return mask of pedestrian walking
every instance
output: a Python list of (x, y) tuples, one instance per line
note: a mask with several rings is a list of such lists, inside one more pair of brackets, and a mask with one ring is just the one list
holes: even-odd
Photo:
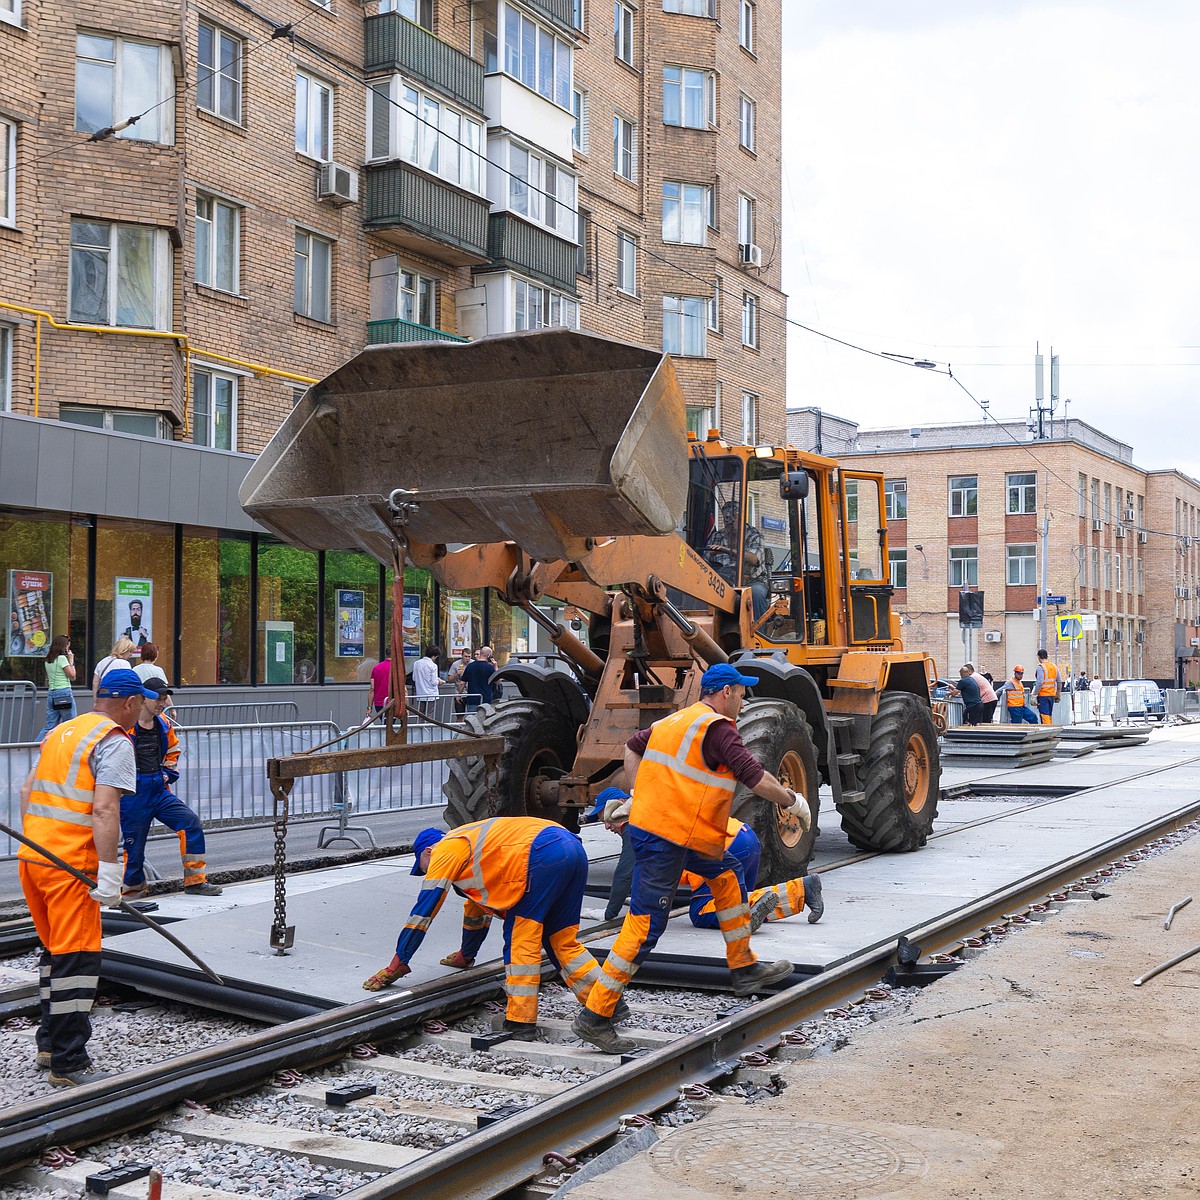
[(1014, 665), (1012, 678), (1004, 682), (997, 690), (998, 694), (1003, 696), (1009, 723), (1022, 723), (1039, 724), (1038, 714), (1028, 706), (1023, 679), (1025, 669), (1020, 665)]
[(754, 678), (741, 675), (730, 663), (710, 666), (702, 675), (699, 700), (634, 735), (625, 746), (625, 779), (633, 782), (629, 833), (635, 856), (630, 911), (572, 1030), (606, 1053), (627, 1053), (634, 1045), (617, 1034), (611, 1018), (627, 984), (663, 933), (682, 873), (686, 870), (708, 880), (715, 898), (734, 994), (749, 995), (792, 974), (791, 962), (760, 963), (750, 948), (747, 891), (738, 860), (725, 849), (725, 835), (737, 783), (775, 805), (808, 828), (812, 818), (807, 802), (764, 770), (742, 743), (735, 721)]
[(459, 654), (459, 658), (453, 662), (447, 672), (446, 678), (447, 682), (454, 685), (456, 696), (454, 706), (456, 712), (466, 712), (466, 702), (463, 694), (466, 686), (463, 676), (466, 668), (473, 660), (473, 655), (469, 647), (461, 647)]
[(140, 661), (132, 668), (144, 684), (147, 679), (155, 677), (165, 678), (166, 674), (165, 670), (158, 664), (160, 650), (154, 642), (146, 642), (139, 648)]
[(371, 711), (367, 716), (376, 716), (384, 710), (388, 702), (391, 683), (391, 660), (389, 655), (374, 666), (371, 672)]
[(413, 667), (414, 697), (419, 708), (432, 714), (439, 694), (440, 679), (437, 665), (441, 654), (439, 646), (430, 644), (427, 648), (424, 655)]
[(144, 683), (146, 696), (135, 721), (128, 730), (134, 745), (137, 773), (135, 794), (122, 799), (120, 809), (122, 844), (126, 857), (124, 876), (124, 899), (142, 898), (148, 894), (145, 877), (145, 849), (150, 827), (156, 820), (178, 834), (183, 868), (185, 894), (195, 896), (217, 896), (223, 889), (207, 882), (205, 837), (199, 817), (172, 792), (170, 785), (178, 780), (179, 741), (174, 728), (161, 714), (170, 701), (172, 690), (162, 677), (153, 677)]
[(536, 1023), (543, 947), (567, 985), (582, 1002), (599, 976), (599, 964), (577, 939), (588, 866), (587, 855), (578, 837), (554, 822), (528, 817), (498, 817), (457, 827), (448, 832), (433, 828), (422, 831), (415, 840), (413, 873), (425, 879), (390, 963), (363, 983), (364, 990), (378, 991), (411, 972), (409, 964), (452, 887), (465, 898), (461, 948), (445, 965), (470, 967), (485, 939), (493, 916), (503, 919), (507, 1004), (501, 1029), (519, 1040), (545, 1040)]
[(97, 988), (101, 954), (101, 905), (114, 906), (121, 901), (121, 870), (118, 858), (121, 796), (136, 790), (135, 755), (126, 728), (135, 720), (145, 697), (152, 697), (131, 670), (113, 670), (98, 690), (94, 710), (55, 727), (43, 740), (37, 763), (21, 787), (21, 810), (24, 835), (78, 869), (97, 878), (92, 890), (25, 845), (18, 852), (21, 887), (42, 948), (39, 959), (40, 1017), (36, 1038), (38, 1067), (50, 1069), (49, 1082), (55, 1086), (70, 1086), (104, 1077), (92, 1065), (87, 1047), (91, 1034), (90, 1014)]
[(493, 700), (492, 678), (496, 672), (491, 646), (484, 645), (477, 651), (474, 659), (462, 671), (463, 693), (466, 704), (465, 711), (472, 711), (482, 704), (490, 704)]
[(1037, 650), (1038, 665), (1035, 675), (1034, 692), (1041, 724), (1053, 724), (1053, 708), (1061, 694), (1061, 685), (1057, 666), (1049, 660), (1048, 652), (1044, 649)]
[(130, 639), (123, 637), (117, 640), (113, 647), (112, 652), (98, 663), (93, 674), (92, 682), (93, 700), (97, 698), (101, 680), (108, 671), (113, 669), (132, 670), (131, 657), (135, 649), (134, 643)]
[(71, 685), (77, 674), (69, 635), (58, 635), (53, 640), (46, 656), (47, 688), (47, 707), (45, 724), (35, 740), (40, 742), (49, 731), (59, 725), (75, 718), (77, 714), (76, 705)]

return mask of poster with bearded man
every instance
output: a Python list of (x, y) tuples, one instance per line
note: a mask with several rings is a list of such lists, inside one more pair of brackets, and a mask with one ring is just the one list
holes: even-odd
[(116, 577), (114, 592), (114, 642), (122, 638), (130, 638), (137, 650), (152, 640), (151, 626), (153, 593), (153, 581), (149, 579), (136, 579)]

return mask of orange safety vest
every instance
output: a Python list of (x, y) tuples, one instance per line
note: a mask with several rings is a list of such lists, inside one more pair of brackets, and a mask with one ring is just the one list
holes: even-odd
[[(530, 817), (497, 817), (460, 826), (450, 831), (432, 850), (424, 887), (453, 887), (483, 908), (502, 915), (517, 904), (525, 894), (528, 883), (528, 863), (532, 843), (544, 830), (562, 828), (554, 822)], [(456, 844), (465, 841), (469, 847), (469, 857), (465, 866), (461, 865), (461, 846)]]
[(1023, 681), (1019, 681), (1014, 678), (1009, 681), (1011, 686), (1006, 693), (1006, 703), (1008, 708), (1027, 707), (1026, 693), (1024, 688)]
[(1057, 683), (1058, 671), (1056, 666), (1048, 660), (1042, 664), (1044, 676), (1038, 692), (1039, 697), (1053, 697), (1057, 689)]
[[(114, 733), (123, 733), (116, 722), (100, 714), (88, 713), (57, 726), (43, 740), (23, 825), (25, 835), (84, 872), (95, 872), (98, 862), (92, 829), (94, 792), (96, 783), (89, 759), (92, 751), (104, 738)], [(47, 864), (45, 857), (22, 845), (18, 857), (26, 862)]]
[[(680, 885), (695, 891), (709, 882), (707, 879), (692, 872), (684, 871), (681, 875)], [(741, 831), (744, 823), (740, 820), (731, 817), (727, 823), (727, 830), (724, 845), (727, 851)]]
[(723, 855), (725, 834), (737, 782), (731, 770), (723, 764), (716, 772), (707, 766), (701, 751), (705, 733), (714, 722), (728, 720), (700, 701), (653, 724), (637, 777), (630, 815), (630, 824), (680, 846), (685, 846), (710, 859)]

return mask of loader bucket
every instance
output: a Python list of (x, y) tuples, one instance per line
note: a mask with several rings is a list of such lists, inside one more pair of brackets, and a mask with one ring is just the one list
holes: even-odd
[(659, 352), (567, 329), (490, 337), (469, 343), (424, 342), (368, 348), (312, 388), (284, 421), (244, 480), (238, 499), (256, 521), (289, 543), (311, 549), (362, 549), (387, 562), (395, 541), (387, 497), (396, 487), (410, 491), (417, 506), (407, 521), (408, 537), (421, 542), (454, 544), (512, 541), (537, 560), (577, 558), (582, 538), (669, 533), (677, 527), (686, 501), (687, 468), (684, 400), (671, 361)]

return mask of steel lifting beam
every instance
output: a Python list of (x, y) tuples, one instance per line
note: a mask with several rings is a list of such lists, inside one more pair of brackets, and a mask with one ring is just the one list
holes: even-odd
[(489, 770), (494, 769), (499, 758), (504, 753), (504, 738), (497, 736), (447, 739), (420, 743), (408, 743), (291, 755), (268, 760), (267, 771), (269, 780), (292, 780), (313, 776), (384, 767), (404, 766), (413, 763), (469, 757), (483, 757)]

